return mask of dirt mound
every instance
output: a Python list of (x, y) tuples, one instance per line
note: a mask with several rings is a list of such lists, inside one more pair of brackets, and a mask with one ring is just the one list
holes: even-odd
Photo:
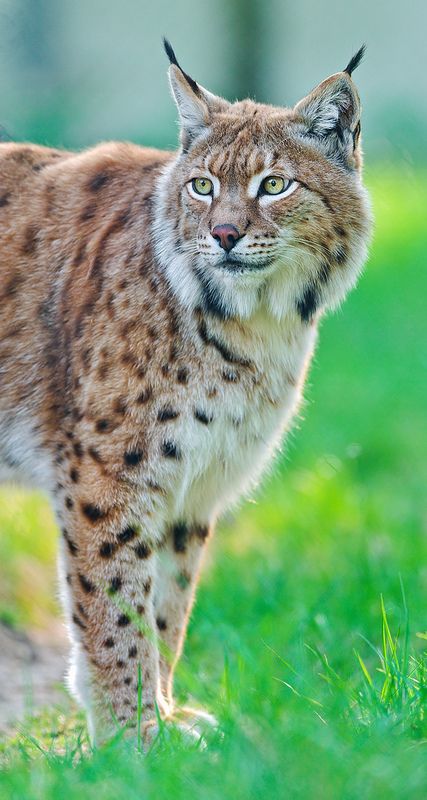
[(49, 705), (63, 698), (62, 686), (67, 665), (67, 642), (65, 632), (59, 626), (49, 633), (49, 641), (46, 633), (22, 632), (0, 623), (0, 733), (9, 732), (24, 715), (32, 712), (43, 706)]

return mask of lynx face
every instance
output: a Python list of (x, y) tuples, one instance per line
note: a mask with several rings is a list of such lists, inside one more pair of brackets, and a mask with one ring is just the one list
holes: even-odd
[[(170, 69), (171, 84), (181, 117), (183, 146), (180, 158), (167, 170), (162, 182), (159, 206), (158, 250), (169, 265), (170, 281), (190, 306), (201, 304), (221, 318), (247, 317), (262, 305), (280, 319), (294, 308), (308, 321), (317, 310), (338, 303), (353, 284), (366, 255), (366, 241), (370, 223), (368, 202), (360, 180), (359, 103), (357, 91), (349, 75), (343, 72), (331, 77), (292, 110), (258, 104), (248, 100), (231, 104), (199, 87), (173, 62)], [(172, 253), (176, 263), (171, 267)]]

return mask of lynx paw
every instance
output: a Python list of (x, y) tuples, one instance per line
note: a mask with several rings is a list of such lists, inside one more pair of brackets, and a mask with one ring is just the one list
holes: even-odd
[(175, 708), (171, 713), (165, 716), (160, 724), (157, 719), (152, 719), (144, 723), (142, 731), (144, 741), (149, 745), (173, 731), (178, 731), (182, 734), (184, 739), (194, 742), (200, 743), (202, 747), (206, 747), (206, 743), (205, 736), (210, 730), (218, 728), (218, 724), (214, 716), (203, 710), (187, 706), (184, 706), (179, 708)]
[(211, 714), (203, 709), (200, 709), (189, 706), (183, 706), (174, 710), (173, 718), (183, 723), (191, 728), (192, 727), (200, 728), (206, 731), (218, 728), (218, 723), (215, 717)]

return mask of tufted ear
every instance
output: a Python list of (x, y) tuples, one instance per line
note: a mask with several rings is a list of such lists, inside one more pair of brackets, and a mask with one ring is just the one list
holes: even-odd
[(300, 127), (300, 134), (311, 139), (325, 152), (327, 156), (347, 166), (353, 166), (358, 162), (354, 157), (355, 150), (358, 146), (360, 133), (360, 99), (356, 88), (351, 78), (351, 73), (359, 65), (365, 49), (364, 45), (351, 60), (344, 70), (331, 76), (321, 83), (306, 97), (297, 104), (294, 109), (295, 118)]
[(164, 38), (164, 47), (170, 61), (169, 78), (172, 93), (178, 109), (181, 126), (181, 140), (184, 151), (188, 149), (192, 140), (202, 133), (209, 126), (213, 114), (226, 109), (229, 104), (223, 99), (212, 94), (198, 84), (182, 69), (169, 42)]

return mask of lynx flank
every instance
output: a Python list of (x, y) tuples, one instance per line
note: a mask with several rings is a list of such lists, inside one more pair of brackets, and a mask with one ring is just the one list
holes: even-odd
[(123, 143), (107, 143), (78, 154), (25, 144), (0, 144), (0, 477), (40, 488), (49, 494), (61, 529), (60, 581), (72, 644), (70, 686), (86, 709), (92, 738), (97, 742), (124, 725), (132, 731), (136, 725), (138, 688), (142, 686), (142, 717), (146, 736), (152, 735), (157, 703), (161, 716), (177, 719), (190, 730), (198, 713), (173, 707), (172, 676), (183, 643), (201, 561), (218, 514), (256, 483), (297, 410), (322, 313), (340, 303), (354, 285), (366, 256), (371, 224), (368, 199), (361, 182), (360, 103), (351, 75), (363, 55), (360, 50), (345, 70), (328, 78), (291, 110), (245, 101), (231, 103), (206, 91), (181, 69), (168, 42), (170, 83), (180, 116), (181, 146), (177, 152), (164, 152)]

